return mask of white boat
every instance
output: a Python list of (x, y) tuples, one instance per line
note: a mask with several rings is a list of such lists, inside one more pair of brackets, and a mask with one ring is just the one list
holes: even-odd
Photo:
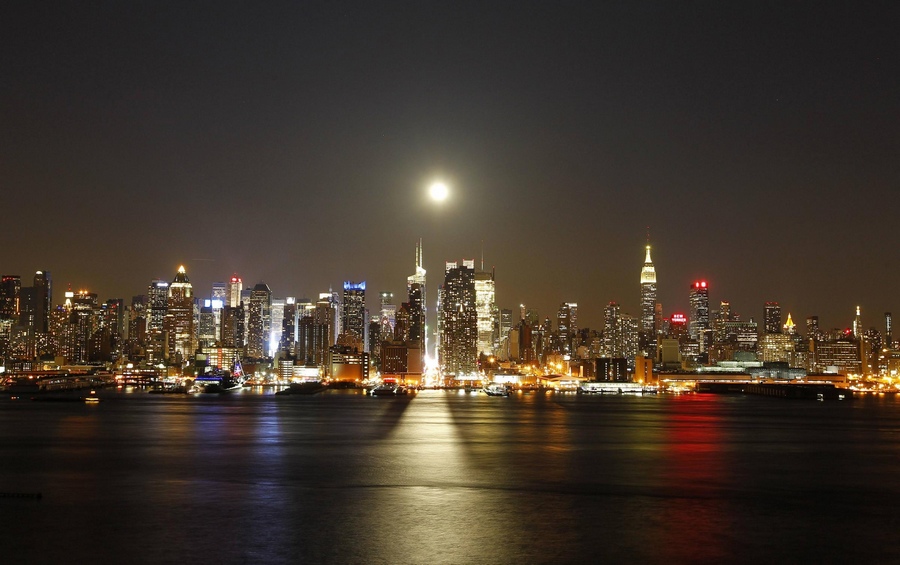
[(491, 396), (509, 396), (509, 391), (506, 385), (502, 383), (491, 382), (483, 386), (482, 391)]
[(578, 394), (618, 394), (616, 395), (629, 394), (640, 395), (657, 393), (657, 387), (633, 382), (585, 382), (578, 387)]
[(393, 396), (406, 394), (406, 389), (404, 386), (393, 383), (383, 383), (373, 388), (369, 391), (369, 395), (374, 396)]

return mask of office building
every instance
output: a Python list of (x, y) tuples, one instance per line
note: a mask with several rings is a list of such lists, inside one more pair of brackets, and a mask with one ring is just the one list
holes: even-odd
[(194, 302), (192, 285), (186, 273), (184, 266), (180, 266), (173, 281), (168, 287), (167, 306), (164, 321), (164, 330), (167, 336), (168, 351), (167, 355), (171, 362), (179, 359), (183, 362), (187, 362), (192, 360), (197, 347), (194, 311)]
[(708, 338), (707, 334), (710, 329), (709, 312), (709, 290), (707, 281), (696, 281), (691, 285), (689, 299), (690, 309), (689, 332), (690, 337), (700, 345), (700, 353), (705, 352), (705, 346)]
[(272, 294), (267, 284), (260, 282), (254, 286), (250, 294), (247, 315), (247, 333), (246, 354), (248, 358), (261, 359), (267, 357), (271, 319), (271, 308)]
[(763, 319), (764, 325), (764, 334), (779, 334), (783, 332), (782, 317), (781, 308), (778, 302), (766, 302), (764, 308), (764, 315)]
[(657, 294), (657, 279), (655, 269), (651, 259), (651, 247), (647, 244), (645, 262), (641, 271), (640, 281), (641, 293), (641, 311), (639, 333), (640, 331), (640, 349), (650, 357), (655, 358), (656, 345), (658, 329), (656, 312)]
[(577, 317), (577, 303), (562, 303), (558, 309), (557, 320), (557, 326), (559, 338), (559, 352), (565, 355), (574, 355), (575, 341), (578, 332)]
[(499, 328), (498, 312), (495, 300), (495, 271), (488, 272), (484, 271), (482, 261), (482, 270), (475, 272), (474, 280), (478, 335), (477, 351), (487, 356), (494, 356)]
[(238, 307), (242, 301), (242, 294), (243, 290), (242, 279), (236, 274), (234, 274), (227, 283), (226, 296), (227, 294), (227, 305), (233, 308)]
[[(426, 283), (426, 271), (423, 267), (423, 256), (422, 239), (417, 242), (415, 273), (407, 278), (407, 291), (409, 308), (409, 329), (408, 333), (410, 341), (421, 341), (423, 345), (427, 343), (427, 333), (426, 324), (427, 316)], [(425, 354), (425, 346), (420, 350)]]
[(455, 262), (448, 262), (446, 266), (444, 282), (440, 290), (440, 325), (438, 359), (443, 373), (456, 375), (457, 378), (474, 374), (476, 370), (478, 332), (475, 289), (475, 276), (474, 261), (464, 260), (461, 266)]
[(3, 275), (0, 284), (0, 319), (11, 320), (18, 320), (20, 313), (20, 303), (21, 281), (19, 275)]
[(366, 282), (355, 283), (351, 281), (344, 281), (343, 286), (343, 291), (341, 311), (341, 333), (348, 339), (357, 345), (359, 351), (365, 351), (364, 342), (366, 330), (366, 304), (365, 300)]

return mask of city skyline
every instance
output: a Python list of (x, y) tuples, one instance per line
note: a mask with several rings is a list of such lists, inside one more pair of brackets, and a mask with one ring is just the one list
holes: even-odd
[[(670, 307), (661, 301), (663, 318), (668, 318), (675, 314), (682, 314), (692, 321), (690, 297), (696, 285), (702, 284), (708, 303), (707, 326), (711, 312), (719, 310), (720, 302), (727, 302), (731, 314), (739, 316), (743, 320), (753, 319), (763, 329), (769, 305), (774, 304), (785, 318), (790, 315), (799, 320), (804, 320), (809, 316), (817, 316), (823, 327), (853, 330), (858, 309), (863, 311), (863, 328), (884, 329), (884, 314), (895, 310), (890, 307), (873, 309), (863, 304), (848, 299), (848, 308), (843, 317), (830, 318), (821, 314), (825, 309), (802, 312), (773, 297), (752, 306), (721, 296), (714, 279), (699, 278), (682, 284), (679, 289), (683, 296), (682, 307)], [(559, 303), (572, 302), (579, 304), (579, 327), (604, 328), (605, 309), (610, 302), (620, 304), (621, 313), (642, 318), (641, 293), (644, 287), (643, 278), (638, 283), (636, 275), (644, 276), (651, 249), (653, 254), (653, 265), (657, 265), (657, 252), (653, 245), (646, 244), (640, 250), (647, 255), (644, 262), (635, 261), (634, 299), (596, 296), (574, 300), (560, 295), (533, 302), (521, 302), (504, 298), (498, 290), (497, 308), (517, 311), (521, 304), (537, 311), (541, 319), (548, 318), (554, 321)], [(191, 263), (180, 263), (172, 269), (175, 275), (152, 277), (151, 285), (161, 280), (167, 284), (177, 279), (183, 268), (190, 275), (194, 288), (194, 295), (199, 299), (212, 299), (218, 285), (224, 284), (236, 277), (243, 282), (245, 290), (253, 288), (256, 283), (271, 286), (264, 280), (247, 283), (252, 279), (245, 274), (236, 272), (215, 280), (199, 280), (187, 265)], [(51, 306), (63, 303), (64, 293), (69, 290), (91, 292), (103, 299), (123, 299), (127, 305), (133, 296), (147, 293), (147, 285), (119, 295), (106, 295), (89, 284), (75, 284), (60, 281), (51, 269), (36, 271), (48, 273), (53, 279)], [(408, 291), (401, 282), (394, 282), (381, 286), (372, 285), (371, 278), (363, 276), (357, 279), (374, 290), (366, 299), (365, 304), (372, 315), (380, 310), (377, 292), (388, 292), (404, 298)], [(327, 291), (339, 292), (343, 286), (353, 283), (346, 277), (324, 288), (299, 291), (294, 287), (282, 288), (276, 287), (270, 291), (273, 297), (287, 297), (315, 299), (321, 293)], [(434, 332), (436, 300), (427, 304), (429, 332)], [(421, 275), (418, 266), (425, 253), (420, 248), (421, 240), (416, 245), (416, 271)], [(2, 271), (3, 276), (16, 275), (28, 282), (32, 275)], [(500, 277), (495, 286), (506, 289), (512, 284)], [(491, 273), (498, 266), (485, 264), (481, 266)], [(663, 296), (678, 295), (669, 288), (669, 292), (659, 292)], [(431, 282), (434, 294), (441, 281)], [(397, 274), (396, 281), (404, 280), (401, 272)], [(657, 285), (664, 290), (667, 284)], [(436, 267), (433, 272), (443, 273)]]
[[(506, 309), (523, 302), (552, 318), (560, 301), (577, 302), (585, 324), (600, 326), (605, 304), (614, 299), (630, 315), (640, 316), (635, 280), (648, 225), (659, 282), (658, 297), (666, 313), (688, 311), (685, 287), (695, 280), (709, 280), (711, 304), (727, 299), (742, 316), (760, 319), (765, 301), (777, 301), (797, 319), (816, 313), (826, 325), (844, 326), (858, 304), (867, 320), (893, 308), (890, 284), (900, 273), (891, 254), (897, 182), (900, 42), (891, 24), (899, 8), (891, 5), (802, 4), (683, 6), (669, 3), (408, 5), (359, 3), (240, 6), (218, 10), (172, 2), (136, 7), (104, 2), (70, 6), (18, 3), (2, 6), (7, 54), (2, 64), (0, 174), (7, 240), (0, 258), (0, 271), (27, 277), (39, 268), (55, 272), (57, 292), (69, 282), (107, 296), (125, 298), (183, 263), (201, 288), (240, 272), (249, 286), (265, 280), (276, 293), (312, 294), (347, 280), (368, 280), (372, 288), (400, 293), (409, 268), (409, 241), (425, 240), (425, 270), (439, 274), (446, 259), (484, 257), (497, 268), (496, 299)], [(440, 205), (427, 198), (427, 187), (435, 178), (445, 181), (450, 195)]]

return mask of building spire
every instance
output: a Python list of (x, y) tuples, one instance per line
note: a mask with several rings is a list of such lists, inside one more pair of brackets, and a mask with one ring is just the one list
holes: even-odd
[(484, 250), (483, 239), (481, 242), (481, 271), (484, 272)]

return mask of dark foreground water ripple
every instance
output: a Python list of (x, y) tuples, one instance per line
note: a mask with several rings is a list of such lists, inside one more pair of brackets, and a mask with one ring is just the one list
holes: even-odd
[(110, 394), (98, 405), (0, 400), (0, 492), (42, 492), (42, 500), (0, 498), (0, 562), (9, 563), (592, 563), (900, 562), (896, 540), (900, 513), (900, 402), (892, 397), (863, 398), (849, 402), (811, 402), (735, 396), (598, 397), (539, 393), (500, 397), (430, 390), (408, 397), (370, 398), (346, 390), (307, 397), (281, 397), (250, 394), (194, 397)]

